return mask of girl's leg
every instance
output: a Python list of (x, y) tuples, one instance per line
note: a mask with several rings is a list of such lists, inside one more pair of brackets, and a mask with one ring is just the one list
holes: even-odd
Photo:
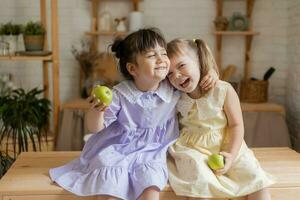
[(195, 198), (189, 197), (188, 200), (224, 200), (224, 198), (220, 199), (212, 198), (214, 199), (210, 198)]
[(189, 197), (188, 200), (210, 200), (207, 198), (195, 198)]
[(248, 196), (248, 200), (271, 200), (271, 197), (269, 192), (267, 188), (263, 188), (263, 189), (249, 195)]
[(119, 198), (111, 196), (105, 195), (100, 195), (95, 199), (100, 200), (121, 200)]
[(113, 197), (109, 197), (105, 200), (121, 200), (119, 198)]
[(139, 200), (159, 200), (159, 192), (160, 192), (158, 188), (154, 186), (153, 186), (146, 188), (143, 192), (138, 199)]

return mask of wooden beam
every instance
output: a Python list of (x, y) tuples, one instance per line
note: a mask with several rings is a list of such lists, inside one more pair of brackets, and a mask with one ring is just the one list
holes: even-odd
[[(48, 50), (48, 38), (47, 23), (47, 19), (46, 4), (46, 0), (40, 0), (40, 16), (41, 20), (40, 20), (43, 27), (45, 28), (46, 32), (44, 38), (44, 50)], [(48, 66), (48, 62), (43, 61), (43, 87), (45, 91), (44, 92), (44, 97), (48, 99), (49, 99), (49, 81)]]
[(128, 32), (111, 31), (103, 31), (91, 32), (87, 31), (89, 32), (85, 32), (85, 34), (95, 36), (103, 35), (104, 36), (124, 36), (128, 35)]
[[(99, 19), (98, 13), (99, 7), (99, 0), (92, 0), (92, 25), (91, 29), (93, 32), (97, 32), (99, 29), (98, 25)], [(92, 35), (91, 38), (91, 47), (90, 47), (92, 52), (97, 52), (98, 50), (98, 45), (99, 39), (98, 35)]]
[(253, 11), (254, 3), (255, 0), (247, 0), (247, 11), (246, 15), (248, 20), (249, 25), (248, 30), (252, 30), (252, 15)]
[(52, 59), (52, 55), (50, 54), (51, 55), (43, 56), (30, 56), (22, 55), (6, 56), (0, 56), (0, 61), (3, 60), (21, 61), (33, 61), (31, 60), (41, 61), (50, 62)]
[(215, 31), (214, 34), (217, 35), (222, 35), (227, 36), (225, 35), (231, 36), (229, 35), (236, 36), (242, 36), (253, 35), (257, 35), (261, 34), (259, 32), (247, 31)]
[(246, 36), (245, 41), (245, 58), (244, 75), (244, 79), (245, 81), (249, 79), (250, 78), (251, 68), (251, 62), (250, 64), (251, 56), (251, 46), (253, 37), (250, 35), (251, 36)]
[(59, 51), (58, 26), (58, 19), (57, 0), (51, 0), (51, 19), (52, 45), (53, 59), (52, 68), (53, 88), (53, 115), (54, 135), (54, 145), (56, 145), (58, 130), (58, 125), (59, 109), (60, 105), (59, 86)]
[(133, 11), (138, 11), (139, 9), (139, 0), (132, 0), (133, 6)]
[(216, 9), (217, 17), (223, 16), (223, 8), (222, 10), (223, 6), (223, 0), (217, 0), (216, 3)]
[(222, 74), (222, 65), (221, 67), (222, 63), (222, 35), (216, 35), (216, 63), (218, 67), (219, 73), (220, 74)]
[(248, 19), (251, 18), (252, 18), (253, 9), (254, 5), (254, 0), (247, 0), (247, 15)]

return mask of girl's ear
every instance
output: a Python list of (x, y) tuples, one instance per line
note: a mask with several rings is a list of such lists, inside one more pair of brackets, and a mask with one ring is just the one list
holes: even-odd
[(127, 70), (131, 76), (132, 75), (134, 78), (137, 74), (136, 73), (136, 68), (137, 66), (135, 64), (131, 63), (127, 63), (126, 66)]

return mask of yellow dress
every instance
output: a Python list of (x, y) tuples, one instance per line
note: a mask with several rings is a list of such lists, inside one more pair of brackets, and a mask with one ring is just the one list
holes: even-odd
[(223, 81), (218, 81), (215, 88), (211, 89), (206, 95), (199, 99), (193, 99), (184, 93), (176, 106), (181, 116), (179, 120), (181, 130), (179, 139), (169, 148), (170, 155), (168, 158), (169, 180), (171, 186), (176, 194), (182, 196), (209, 198), (229, 198), (243, 196), (250, 194), (270, 185), (274, 183), (274, 178), (263, 170), (260, 166), (253, 153), (247, 146), (245, 142), (243, 142), (237, 157), (233, 162), (232, 166), (226, 174), (221, 176), (216, 176), (207, 164), (207, 160), (209, 153), (218, 153), (222, 150), (225, 150), (231, 135), (226, 134), (227, 119), (223, 107), (227, 90), (230, 84)]

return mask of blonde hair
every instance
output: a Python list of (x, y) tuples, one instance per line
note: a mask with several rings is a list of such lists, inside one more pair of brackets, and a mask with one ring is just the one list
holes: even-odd
[(193, 40), (179, 39), (175, 39), (173, 40), (167, 44), (167, 52), (170, 59), (174, 56), (182, 55), (183, 54), (188, 52), (192, 52), (199, 63), (200, 73), (200, 82), (208, 73), (208, 72), (213, 69), (219, 76), (218, 68), (212, 53), (210, 49), (206, 43), (203, 40), (199, 39)]

